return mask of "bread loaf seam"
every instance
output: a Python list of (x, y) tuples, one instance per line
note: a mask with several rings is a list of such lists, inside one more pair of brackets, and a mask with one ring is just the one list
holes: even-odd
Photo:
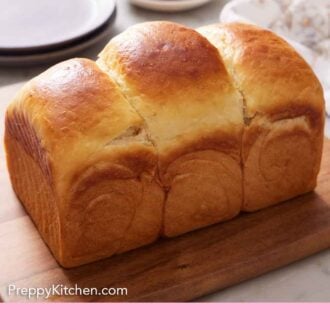
[[(157, 156), (159, 153), (158, 147), (157, 145), (151, 134), (147, 123), (145, 119), (142, 115), (136, 108), (131, 100), (131, 99), (123, 90), (123, 86), (121, 86), (116, 74), (115, 74), (110, 70), (102, 65), (102, 62), (98, 61), (96, 61), (96, 63), (100, 69), (108, 75), (114, 82), (118, 87), (120, 92), (126, 100), (136, 112), (140, 117), (143, 120), (144, 126), (147, 132), (147, 136), (149, 140), (152, 144), (157, 152)], [(155, 179), (157, 183), (162, 189), (164, 193), (164, 199), (162, 207), (162, 213), (160, 230), (158, 236), (158, 238), (162, 236), (163, 231), (164, 227), (164, 215), (166, 202), (168, 194), (170, 188), (165, 187), (162, 183), (159, 176), (159, 160), (157, 160), (157, 170), (155, 174)]]
[[(143, 119), (146, 124), (147, 122), (148, 118), (145, 118), (143, 113), (141, 113), (139, 108), (135, 107), (135, 103), (134, 98), (140, 99), (140, 96), (136, 89), (131, 90), (129, 86), (130, 86), (122, 69), (120, 65), (122, 64), (120, 58), (116, 59), (114, 58), (110, 66), (104, 62), (107, 55), (103, 59), (102, 53), (97, 62), (100, 67), (116, 82), (119, 87), (122, 93), (126, 99), (131, 105), (139, 114)], [(161, 166), (160, 162), (158, 157), (158, 167), (157, 165), (158, 173), (158, 179), (165, 193), (165, 198), (163, 206), (163, 215), (162, 224), (164, 229), (166, 216), (165, 214), (167, 207), (168, 200), (168, 196), (172, 193), (172, 186), (169, 182), (165, 183), (161, 177), (167, 175), (167, 167), (169, 166), (169, 162), (166, 166), (163, 161)], [(222, 61), (220, 56), (218, 52), (215, 47), (211, 46), (208, 42), (206, 38), (197, 33), (191, 36), (192, 40), (198, 39), (202, 42), (207, 44), (212, 54), (216, 59), (218, 63), (222, 65)], [(171, 41), (167, 41), (162, 39), (164, 44), (162, 44), (160, 49), (155, 48), (159, 57), (167, 56), (166, 49), (163, 55), (163, 49), (166, 48), (171, 50), (171, 47), (176, 47), (171, 44)], [(171, 84), (171, 81), (176, 77), (168, 76), (164, 76), (164, 87), (166, 91), (167, 84)], [(160, 150), (155, 138), (149, 129), (150, 134), (150, 138), (154, 141), (154, 145), (159, 155), (160, 155)], [(170, 70), (178, 70), (177, 73), (180, 78), (184, 73), (184, 71), (180, 71), (182, 68), (174, 68), (170, 63)], [(179, 25), (177, 26), (181, 33), (185, 33), (186, 28)], [(200, 150), (207, 150), (211, 151), (212, 147), (204, 147)], [(129, 70), (134, 71), (134, 65), (130, 66), (128, 63)], [(142, 31), (141, 35), (147, 34), (147, 31)], [(130, 61), (126, 58), (123, 62), (127, 63)], [(164, 235), (165, 230), (162, 228), (162, 235)], [(153, 65), (153, 58), (151, 58), (151, 65)], [(224, 76), (229, 78), (225, 71)], [(157, 110), (157, 105), (155, 105), (155, 113)], [(219, 74), (218, 80), (220, 81), (221, 76)], [(142, 40), (145, 40), (148, 42), (148, 37)], [(144, 65), (148, 66), (150, 64), (148, 62)], [(132, 41), (136, 38), (132, 36)], [(172, 35), (168, 38), (172, 40)], [(167, 67), (164, 62), (163, 67)], [(193, 121), (190, 127), (193, 127)], [(238, 153), (238, 159), (241, 157)], [(171, 52), (168, 56), (172, 56)], [(207, 133), (211, 134), (211, 130)], [(185, 203), (189, 203), (188, 199)], [(140, 27), (144, 26), (141, 23)], [(163, 61), (166, 62), (166, 57)], [(176, 157), (181, 157), (180, 154)], [(193, 56), (192, 62), (195, 58)], [(144, 97), (143, 93), (141, 99)], [(163, 86), (158, 87), (161, 89)], [(163, 25), (163, 22), (159, 23)], [(180, 86), (178, 86), (178, 87), (180, 91)], [(163, 109), (158, 111), (164, 111)], [(168, 125), (172, 125), (169, 122)], [(190, 151), (194, 153), (194, 150)], [(187, 150), (186, 153), (190, 153)], [(129, 48), (130, 46), (125, 45)], [(211, 58), (212, 62), (214, 59)], [(165, 22), (164, 24), (169, 24)], [(168, 47), (167, 43), (168, 42), (169, 46)], [(166, 100), (166, 97), (163, 98)], [(137, 37), (141, 37), (140, 35)], [(212, 149), (216, 151), (216, 149)], [(158, 37), (154, 38), (157, 39)], [(139, 101), (143, 102), (142, 100)]]

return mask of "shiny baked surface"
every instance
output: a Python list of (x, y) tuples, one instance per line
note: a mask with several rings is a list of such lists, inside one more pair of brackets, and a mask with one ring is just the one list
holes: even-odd
[[(5, 137), (8, 166), (14, 189), (35, 222), (43, 237), (60, 263), (68, 268), (148, 244), (163, 236), (173, 236), (235, 217), (241, 210), (252, 211), (277, 203), (314, 189), (321, 159), (324, 121), (324, 101), (321, 87), (311, 69), (287, 43), (272, 33), (250, 25), (238, 24), (214, 25), (195, 30), (171, 22), (149, 22), (134, 26), (111, 40), (101, 53), (97, 63), (84, 59), (73, 59), (56, 65), (28, 83), (12, 102), (7, 111)], [(36, 186), (32, 190), (23, 183), (26, 175), (35, 177)], [(41, 196), (37, 186), (44, 186), (47, 194)], [(43, 212), (41, 205), (47, 205), (48, 212)]]
[(288, 117), (304, 114), (303, 111), (310, 111), (310, 115), (323, 115), (324, 104), (322, 87), (311, 68), (299, 54), (286, 42), (272, 32), (252, 25), (233, 23), (226, 24), (216, 24), (199, 28), (198, 31), (208, 38), (219, 50), (227, 68), (235, 77), (237, 88), (243, 91), (246, 103), (246, 115), (249, 119), (259, 112), (279, 117), (285, 110)]
[(215, 24), (197, 29), (217, 47), (234, 81), (235, 85), (244, 98), (244, 107), (243, 112), (245, 127), (242, 142), (242, 160), (244, 200), (242, 210), (253, 211), (283, 201), (313, 189), (316, 184), (316, 178), (319, 171), (322, 151), (324, 119), (324, 101), (322, 87), (312, 70), (296, 51), (282, 39), (271, 32), (252, 25), (233, 23), (229, 24)]

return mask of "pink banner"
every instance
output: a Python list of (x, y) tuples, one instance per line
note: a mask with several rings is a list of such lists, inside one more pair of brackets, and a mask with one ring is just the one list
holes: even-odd
[(33, 325), (33, 329), (92, 329), (109, 328), (118, 330), (125, 329), (179, 330), (184, 329), (239, 329), (244, 330), (248, 329), (259, 330), (306, 329), (329, 330), (330, 304), (222, 304), (206, 303), (172, 304), (107, 304), (103, 304), (4, 304), (0, 305), (1, 324), (0, 329), (32, 329), (29, 325)]

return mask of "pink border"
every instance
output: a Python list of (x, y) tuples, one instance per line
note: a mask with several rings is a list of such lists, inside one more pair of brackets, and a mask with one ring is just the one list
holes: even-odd
[(9, 304), (0, 304), (0, 329), (45, 329), (49, 330), (70, 329), (100, 329), (100, 325), (107, 329), (138, 329), (167, 330), (196, 329), (200, 330), (209, 329), (248, 329), (259, 330), (306, 329), (329, 330), (330, 304), (311, 303), (297, 304), (254, 304), (191, 303), (187, 304), (137, 304), (133, 303), (127, 304), (27, 304)]

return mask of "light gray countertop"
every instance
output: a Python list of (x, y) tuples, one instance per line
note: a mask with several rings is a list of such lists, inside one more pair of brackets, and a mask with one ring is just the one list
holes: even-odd
[[(313, 301), (326, 301), (330, 302), (330, 250), (328, 250), (257, 278), (245, 282), (217, 293), (199, 299), (199, 301)], [(118, 6), (117, 16), (113, 30), (114, 35), (122, 31), (129, 26), (135, 23), (150, 20), (170, 20), (182, 23), (192, 27), (196, 27), (218, 21), (219, 13), (226, 0), (216, 0), (207, 5), (198, 9), (183, 13), (169, 14), (159, 13), (143, 10), (129, 5), (128, 0), (117, 0), (117, 8)], [(44, 70), (46, 66), (41, 67), (27, 68), (6, 68), (0, 67), (0, 87), (29, 79)], [(94, 59), (105, 44), (101, 43), (86, 51), (76, 55), (82, 57), (88, 57)], [(328, 136), (330, 136), (330, 125), (328, 120), (327, 125)]]

